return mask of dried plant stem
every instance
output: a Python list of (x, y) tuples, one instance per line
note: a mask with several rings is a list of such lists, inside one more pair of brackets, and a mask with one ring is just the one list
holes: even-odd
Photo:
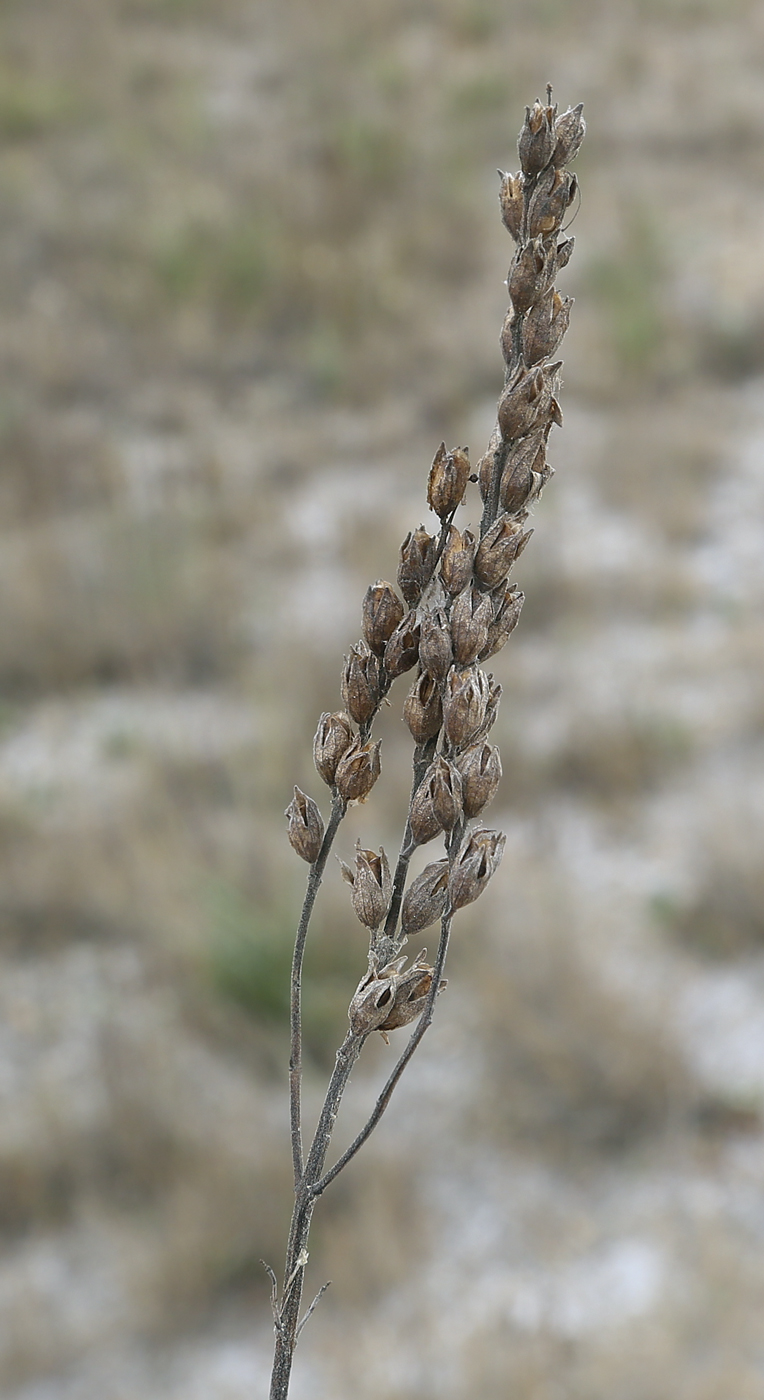
[[(363, 605), (363, 637), (349, 652), (341, 679), (344, 710), (322, 716), (314, 741), (315, 766), (333, 795), (326, 831), (316, 802), (297, 788), (287, 813), (291, 846), (311, 867), (295, 944), (291, 978), (290, 1110), (295, 1202), (289, 1233), (281, 1299), (270, 1267), (276, 1343), (270, 1400), (287, 1400), (295, 1344), (323, 1289), (299, 1321), (309, 1234), (316, 1201), (368, 1140), (388, 1106), (397, 1084), (431, 1023), (444, 972), (454, 913), (480, 896), (501, 860), (505, 836), (470, 824), (492, 800), (501, 776), (500, 752), (486, 740), (497, 713), (501, 689), (480, 665), (503, 647), (517, 623), (524, 595), (507, 576), (532, 534), (523, 527), (552, 470), (546, 462), (546, 444), (552, 425), (562, 423), (557, 398), (561, 362), (551, 362), (567, 327), (571, 302), (556, 291), (553, 280), (569, 260), (574, 240), (557, 241), (578, 183), (566, 170), (585, 134), (580, 106), (558, 116), (548, 88), (547, 103), (528, 108), (518, 143), (521, 173), (501, 176), (502, 219), (517, 246), (507, 281), (511, 304), (500, 336), (506, 369), (495, 430), (474, 476), (465, 449), (439, 447), (430, 471), (427, 500), (441, 522), (437, 537), (420, 526), (402, 544), (397, 586), (381, 581), (369, 587)], [(402, 714), (415, 742), (411, 796), (393, 877), (385, 854), (356, 848), (354, 869), (343, 865), (355, 913), (369, 933), (368, 967), (349, 1004), (349, 1029), (339, 1050), (306, 1159), (302, 1139), (302, 966), (310, 920), (330, 852), (349, 805), (367, 798), (380, 773), (379, 745), (370, 739), (374, 720), (396, 677), (417, 667)], [(364, 1043), (377, 1030), (384, 1036), (411, 1023), (414, 1029), (362, 1129), (329, 1170), (324, 1167), (339, 1107)], [(453, 526), (469, 482), (478, 482), (484, 506), (478, 538)], [(409, 937), (440, 921), (441, 932), (433, 966), (422, 951), (408, 968), (401, 952)], [(446, 851), (406, 887), (413, 852), (440, 835)]]

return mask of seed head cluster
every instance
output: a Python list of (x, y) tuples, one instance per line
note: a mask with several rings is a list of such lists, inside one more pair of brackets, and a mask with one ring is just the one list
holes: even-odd
[[(510, 303), (500, 337), (506, 368), (494, 432), (474, 474), (467, 448), (439, 446), (428, 474), (427, 501), (439, 524), (432, 532), (420, 524), (401, 544), (396, 584), (381, 579), (369, 587), (362, 603), (362, 637), (350, 649), (341, 673), (342, 710), (321, 715), (314, 742), (316, 770), (342, 804), (366, 800), (380, 775), (380, 744), (370, 739), (373, 722), (396, 677), (413, 672), (402, 715), (414, 741), (414, 783), (398, 865), (394, 879), (386, 856), (357, 848), (354, 867), (342, 866), (356, 914), (370, 934), (369, 967), (350, 1004), (351, 1026), (386, 1030), (411, 1021), (421, 1007), (428, 968), (419, 959), (407, 974), (399, 952), (405, 939), (479, 898), (500, 862), (506, 838), (499, 832), (469, 828), (494, 798), (502, 773), (499, 749), (488, 739), (500, 705), (501, 687), (483, 666), (503, 648), (518, 622), (524, 595), (510, 575), (533, 534), (527, 523), (531, 509), (552, 473), (545, 454), (551, 427), (562, 422), (558, 399), (562, 362), (554, 358), (568, 325), (572, 301), (558, 292), (554, 280), (570, 258), (574, 240), (561, 237), (564, 220), (577, 193), (577, 178), (566, 168), (579, 149), (585, 128), (580, 105), (559, 115), (548, 88), (547, 101), (528, 108), (518, 143), (520, 172), (499, 174), (502, 221), (517, 246), (507, 278)], [(297, 789), (287, 813), (289, 838), (295, 851), (310, 864), (317, 860), (325, 831), (316, 802)], [(479, 534), (453, 523), (471, 482), (477, 484), (484, 505)], [(403, 893), (412, 850), (443, 837), (446, 855), (428, 865)]]

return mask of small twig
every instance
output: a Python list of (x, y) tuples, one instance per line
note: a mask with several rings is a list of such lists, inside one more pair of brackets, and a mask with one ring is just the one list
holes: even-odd
[(299, 1339), (302, 1331), (321, 1298), (331, 1284), (331, 1279), (322, 1285), (306, 1312), (304, 1316), (298, 1325), (295, 1336), (295, 1342)]

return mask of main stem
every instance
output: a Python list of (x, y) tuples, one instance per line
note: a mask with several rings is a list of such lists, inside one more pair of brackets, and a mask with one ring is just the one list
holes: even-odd
[(295, 1187), (295, 1202), (290, 1229), (284, 1272), (284, 1291), (276, 1322), (276, 1342), (269, 1400), (287, 1400), (292, 1365), (297, 1339), (309, 1234), (316, 1198), (315, 1187), (321, 1176), (340, 1102), (366, 1036), (349, 1031), (337, 1054), (334, 1068), (305, 1167)]

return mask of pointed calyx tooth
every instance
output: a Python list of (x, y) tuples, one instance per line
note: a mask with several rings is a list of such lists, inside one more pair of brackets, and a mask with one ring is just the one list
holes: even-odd
[(487, 642), (489, 626), (493, 619), (493, 607), (491, 597), (477, 590), (471, 582), (456, 598), (451, 612), (451, 633), (453, 644), (454, 661), (458, 666), (465, 667), (475, 661)]
[(442, 722), (442, 706), (439, 688), (436, 680), (426, 669), (416, 679), (403, 706), (403, 718), (417, 744), (424, 744), (439, 732)]
[(421, 525), (413, 532), (408, 533), (400, 548), (400, 559), (397, 577), (398, 585), (409, 608), (415, 606), (433, 575), (436, 560), (437, 542)]
[(514, 311), (518, 315), (524, 314), (536, 300), (546, 292), (554, 280), (559, 264), (554, 246), (546, 246), (541, 236), (537, 236), (518, 249), (510, 269), (507, 284)]
[(486, 643), (478, 658), (482, 662), (499, 652), (503, 647), (517, 625), (524, 601), (525, 594), (513, 582), (505, 582), (490, 595), (494, 609), (493, 619), (489, 626)]
[(419, 932), (441, 918), (445, 910), (448, 896), (449, 863), (446, 859), (426, 865), (424, 870), (410, 885), (404, 898), (401, 913), (401, 927), (404, 934), (409, 935)]
[(341, 862), (343, 876), (352, 888), (352, 902), (354, 910), (360, 922), (370, 929), (375, 930), (380, 926), (388, 910), (392, 893), (392, 881), (389, 863), (383, 848), (378, 853), (362, 848), (359, 839), (356, 843), (355, 861), (352, 868)]
[(325, 713), (321, 714), (313, 745), (313, 753), (315, 765), (324, 782), (330, 786), (334, 784), (335, 776), (338, 763), (353, 741), (354, 733), (350, 717), (344, 712)]
[(470, 530), (460, 532), (455, 526), (451, 526), (448, 538), (441, 558), (440, 575), (444, 587), (450, 595), (455, 596), (463, 590), (471, 578), (476, 545), (475, 537)]
[(384, 667), (389, 678), (394, 679), (417, 664), (421, 629), (416, 612), (412, 610), (403, 619), (392, 634), (386, 646), (384, 656)]
[(530, 367), (555, 353), (568, 328), (573, 300), (568, 297), (562, 297), (557, 290), (552, 287), (528, 312), (523, 322), (522, 333), (523, 356), (526, 364)]
[(557, 167), (564, 166), (574, 159), (582, 143), (586, 129), (586, 124), (582, 114), (583, 110), (583, 102), (561, 114), (555, 120), (553, 130), (555, 145), (552, 157), (552, 164)]
[(522, 510), (533, 494), (535, 482), (534, 472), (541, 474), (544, 468), (546, 443), (550, 425), (546, 424), (535, 429), (517, 441), (508, 455), (502, 474), (499, 499), (502, 509), (511, 515)]
[(353, 646), (345, 660), (341, 681), (341, 693), (343, 702), (352, 719), (359, 725), (363, 726), (373, 717), (381, 697), (381, 663), (379, 657), (372, 652), (365, 641), (360, 641), (357, 645)]
[(421, 621), (421, 632), (419, 648), (419, 657), (420, 663), (430, 675), (440, 682), (444, 680), (453, 662), (453, 653), (449, 623), (445, 611), (441, 608), (425, 612)]
[(522, 525), (507, 513), (503, 513), (497, 519), (482, 539), (475, 558), (475, 576), (485, 589), (493, 589), (504, 582), (514, 562), (521, 554), (532, 534), (532, 530), (524, 531)]
[(499, 195), (502, 218), (504, 225), (515, 241), (519, 241), (522, 228), (523, 204), (523, 180), (521, 174), (512, 174), (499, 171), (501, 182)]
[(484, 740), (463, 751), (455, 761), (462, 779), (462, 798), (464, 815), (469, 819), (476, 818), (492, 800), (497, 790), (502, 774), (502, 767), (498, 747)]
[(530, 204), (528, 220), (528, 233), (531, 238), (540, 236), (546, 239), (559, 231), (566, 212), (574, 200), (578, 185), (577, 177), (569, 172), (551, 166), (541, 175)]
[(507, 837), (502, 833), (488, 830), (480, 830), (471, 835), (453, 865), (449, 881), (449, 899), (452, 910), (457, 910), (476, 900), (482, 893), (500, 863)]
[(461, 669), (453, 668), (447, 677), (443, 705), (445, 735), (454, 749), (459, 749), (473, 741), (484, 725), (491, 689), (489, 678), (483, 671), (473, 666)]
[(403, 604), (391, 584), (385, 581), (378, 581), (369, 587), (363, 601), (362, 610), (362, 618), (364, 637), (370, 649), (379, 656), (383, 654), (387, 643), (392, 633), (403, 618), (405, 610)]
[(292, 847), (301, 858), (310, 864), (315, 862), (320, 852), (324, 834), (324, 824), (316, 802), (295, 786), (293, 799), (285, 813), (288, 823), (288, 838)]
[(381, 769), (379, 753), (381, 746), (380, 741), (363, 743), (358, 735), (342, 756), (336, 769), (335, 780), (337, 790), (344, 801), (363, 801), (367, 797), (378, 777)]
[(465, 492), (470, 471), (469, 457), (466, 448), (455, 448), (450, 451), (446, 450), (445, 443), (441, 443), (433, 461), (429, 476), (427, 498), (431, 509), (443, 520), (452, 515), (461, 503)]
[(526, 108), (526, 117), (518, 139), (518, 153), (523, 173), (530, 178), (539, 174), (550, 161), (555, 147), (555, 141), (553, 125), (557, 107), (544, 106), (537, 98), (532, 108)]

